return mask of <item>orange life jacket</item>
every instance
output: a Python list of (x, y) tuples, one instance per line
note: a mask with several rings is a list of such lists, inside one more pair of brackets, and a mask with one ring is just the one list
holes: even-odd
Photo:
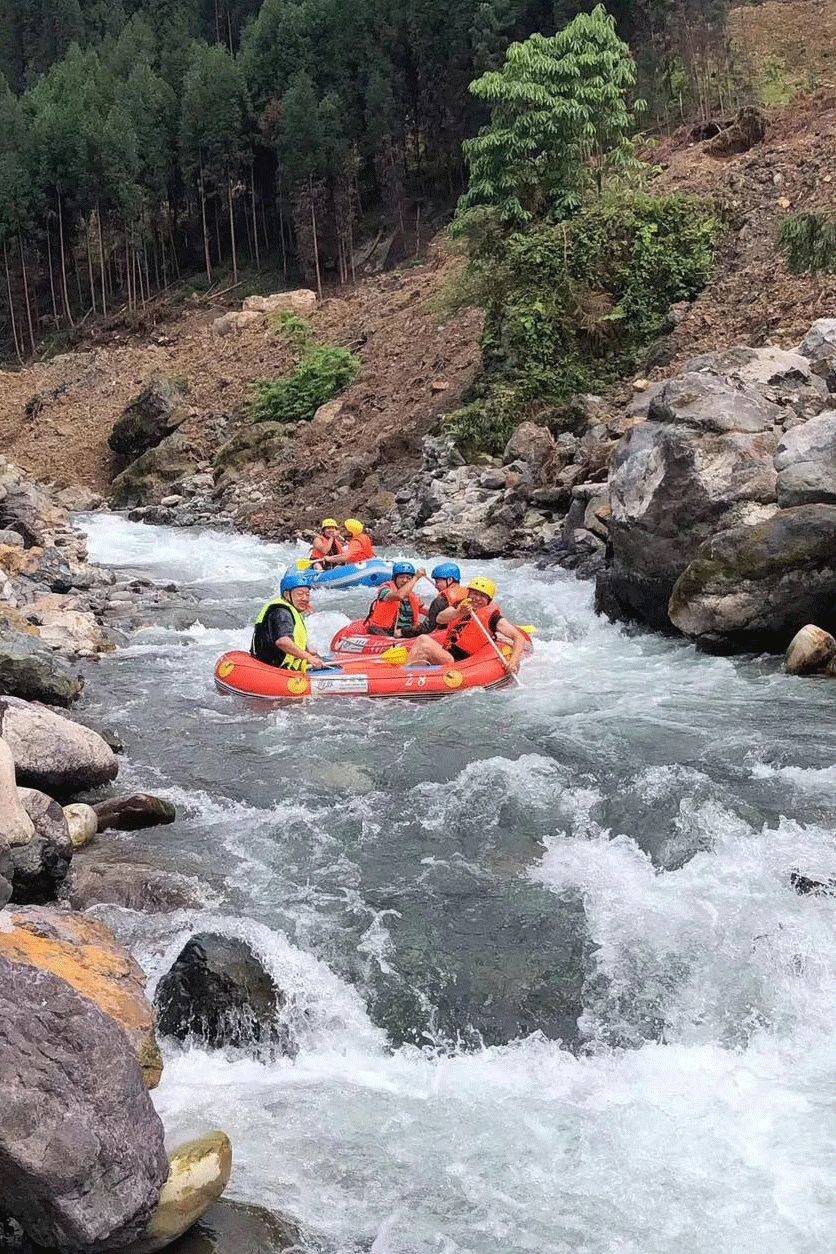
[[(460, 615), (448, 625), (443, 647), (449, 650), (454, 647), (471, 656), (486, 647), (487, 642), (484, 633), (472, 619), (471, 614), (464, 613)], [(496, 638), (498, 624), (503, 615), (499, 607), (493, 603), (477, 611), (476, 615), (491, 637)]]
[[(380, 594), (372, 604), (368, 615), (365, 621), (367, 627), (375, 627), (390, 633), (394, 633), (398, 622), (402, 599), (395, 595), (398, 591), (395, 581), (388, 581), (380, 590), (387, 589), (393, 594), (381, 601)], [(417, 627), (423, 615), (423, 608), (420, 600), (414, 592), (410, 592), (407, 598), (413, 613), (413, 625)]]
[(348, 543), (345, 550), (346, 563), (350, 564), (362, 562), (374, 557), (375, 553), (371, 539), (367, 534), (363, 533), (360, 535), (352, 538)]
[(324, 540), (327, 546), (322, 548), (319, 544), (315, 543), (311, 551), (311, 560), (318, 560), (325, 557), (342, 555), (344, 551), (344, 545), (337, 535), (330, 537), (317, 537), (318, 541)]

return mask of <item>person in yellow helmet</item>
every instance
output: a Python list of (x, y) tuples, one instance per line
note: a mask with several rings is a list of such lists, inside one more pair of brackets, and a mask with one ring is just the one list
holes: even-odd
[(354, 564), (365, 561), (376, 556), (375, 550), (371, 538), (366, 531), (362, 522), (353, 518), (347, 518), (343, 525), (350, 538), (342, 554), (329, 556), (323, 561), (329, 566), (344, 564)]
[(440, 640), (433, 635), (420, 636), (410, 652), (410, 664), (445, 665), (460, 662), (484, 649), (487, 644), (485, 632), (495, 640), (500, 635), (511, 643), (511, 654), (508, 660), (508, 668), (512, 673), (517, 674), (526, 643), (525, 635), (506, 618), (495, 600), (497, 591), (496, 584), (486, 576), (475, 576), (466, 586), (466, 600), (441, 612), (437, 620), (439, 628), (444, 628), (444, 637)]
[(324, 519), (321, 524), (321, 534), (315, 536), (310, 557), (319, 570), (327, 557), (341, 557), (345, 548), (337, 520), (329, 517)]

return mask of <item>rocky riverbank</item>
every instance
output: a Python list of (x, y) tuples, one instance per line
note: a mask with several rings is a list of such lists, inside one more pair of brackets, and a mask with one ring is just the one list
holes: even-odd
[(201, 905), (191, 882), (152, 867), (107, 860), (108, 832), (171, 822), (176, 815), (170, 803), (146, 794), (118, 794), (118, 736), (102, 734), (67, 714), (85, 689), (79, 668), (122, 643), (127, 629), (157, 608), (168, 593), (143, 581), (123, 581), (88, 563), (84, 540), (72, 525), (70, 508), (97, 508), (102, 502), (88, 493), (54, 493), (0, 458), (0, 971), (0, 1101), (6, 1114), (0, 1129), (0, 1248), (21, 1252), (128, 1250), (140, 1254), (164, 1248), (208, 1213), (193, 1248), (225, 1250), (228, 1232), (265, 1250), (283, 1250), (299, 1238), (293, 1227), (245, 1206), (209, 1210), (228, 1185), (233, 1148), (223, 1131), (212, 1132), (166, 1154), (163, 1127), (149, 1093), (159, 1082), (163, 1065), (157, 1033), (183, 1039), (194, 1033), (213, 1047), (285, 1047), (271, 1017), (282, 999), (254, 958), (203, 936), (201, 954), (213, 951), (212, 977), (194, 976), (196, 939), (165, 985), (165, 1024), (158, 1029), (157, 1011), (147, 998), (143, 972), (108, 927), (79, 911), (104, 902), (154, 911)]

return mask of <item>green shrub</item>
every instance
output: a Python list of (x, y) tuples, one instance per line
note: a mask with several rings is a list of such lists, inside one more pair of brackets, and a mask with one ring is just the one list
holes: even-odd
[(701, 205), (685, 196), (652, 196), (643, 192), (623, 189), (591, 202), (572, 219), (556, 224), (544, 224), (492, 240), (488, 256), (483, 250), (470, 263), (463, 288), (478, 293), (486, 313), (482, 344), (485, 373), (470, 404), (449, 417), (447, 424), (462, 449), (498, 452), (516, 423), (531, 416), (560, 429), (566, 402), (573, 393), (600, 390), (633, 369), (642, 351), (668, 329), (670, 306), (693, 297), (703, 288), (712, 266), (717, 223)]
[(783, 223), (779, 236), (779, 242), (786, 256), (789, 269), (794, 274), (826, 272), (836, 273), (836, 216), (813, 213), (792, 215)]
[(259, 381), (254, 384), (255, 398), (248, 407), (254, 421), (292, 422), (310, 420), (319, 406), (327, 402), (352, 383), (358, 375), (361, 362), (347, 349), (326, 346), (315, 346), (307, 352), (294, 372), (286, 378), (273, 381)]
[(297, 349), (307, 348), (313, 341), (313, 327), (306, 319), (290, 310), (286, 310), (270, 316), (268, 320), (271, 330)]

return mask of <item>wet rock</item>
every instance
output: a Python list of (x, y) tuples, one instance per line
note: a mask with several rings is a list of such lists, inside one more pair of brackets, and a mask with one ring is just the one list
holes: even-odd
[(157, 446), (142, 454), (114, 478), (111, 488), (111, 501), (118, 506), (158, 504), (162, 498), (170, 494), (172, 484), (193, 472), (198, 457), (189, 438), (183, 431), (177, 431), (162, 440)]
[(0, 956), (58, 976), (95, 1004), (122, 1028), (136, 1053), (148, 1089), (159, 1084), (162, 1061), (156, 1040), (154, 1012), (145, 995), (145, 977), (140, 967), (105, 925), (76, 913), (56, 908), (30, 907), (8, 912), (8, 927), (0, 930)]
[(778, 472), (777, 483), (778, 503), (783, 507), (819, 503), (836, 503), (836, 409), (831, 409), (785, 432), (776, 450), (775, 465)]
[(272, 1214), (261, 1208), (223, 1199), (211, 1207), (204, 1216), (178, 1243), (176, 1254), (269, 1254), (283, 1254), (287, 1251), (306, 1249), (304, 1236), (299, 1227), (290, 1220)]
[(83, 692), (83, 682), (35, 636), (0, 624), (0, 695), (11, 695), (27, 700), (41, 701), (62, 706), (70, 706)]
[(196, 908), (203, 904), (198, 891), (187, 879), (174, 873), (140, 864), (95, 861), (86, 856), (75, 858), (61, 891), (61, 898), (77, 910), (84, 910), (95, 904), (108, 903), (141, 912), (164, 913), (182, 909)]
[(797, 870), (793, 870), (790, 874), (790, 884), (799, 895), (817, 895), (832, 896), (836, 895), (836, 878), (832, 877), (823, 878), (813, 878)]
[(12, 900), (19, 904), (40, 904), (54, 900), (66, 876), (73, 853), (73, 847), (67, 823), (60, 805), (46, 794), (30, 788), (20, 788), (18, 792), (21, 803), (32, 822), (34, 831), (31, 839), (10, 849), (13, 873), (12, 880)]
[(90, 729), (41, 706), (11, 697), (5, 697), (0, 700), (0, 733), (6, 740), (14, 758), (19, 782), (59, 796), (94, 788), (111, 781), (117, 774), (118, 764), (114, 753), (100, 736)]
[(108, 440), (109, 447), (116, 453), (134, 458), (156, 446), (180, 424), (186, 416), (183, 404), (185, 388), (169, 378), (161, 377), (151, 381), (125, 409), (114, 425)]
[(651, 401), (649, 420), (631, 428), (619, 444), (610, 474), (610, 537), (612, 544), (611, 564), (597, 577), (596, 607), (613, 618), (634, 618), (662, 630), (669, 630), (668, 603), (677, 578), (696, 554), (700, 545), (720, 529), (762, 521), (776, 511), (777, 476), (773, 462), (778, 440), (775, 428), (776, 407), (762, 399), (753, 387), (727, 383), (709, 373), (694, 372), (666, 384)]
[(195, 1037), (212, 1047), (262, 1045), (284, 1048), (287, 1040), (275, 1021), (284, 997), (249, 945), (241, 940), (211, 933), (199, 933), (188, 941), (170, 970), (159, 983), (154, 997), (160, 1032), (182, 1040)]
[(173, 804), (152, 794), (138, 793), (127, 796), (111, 798), (96, 804), (92, 807), (98, 819), (98, 831), (113, 830), (132, 831), (173, 822), (176, 816), (176, 810)]
[(798, 352), (809, 360), (815, 373), (823, 379), (830, 392), (836, 392), (836, 318), (821, 318), (814, 323), (800, 344)]
[(785, 668), (788, 674), (801, 675), (825, 671), (831, 661), (836, 655), (836, 640), (831, 634), (812, 624), (807, 624), (798, 631), (791, 641), (786, 653)]
[(256, 295), (245, 298), (243, 305), (243, 311), (254, 311), (260, 314), (273, 314), (286, 311), (290, 311), (301, 315), (309, 314), (315, 307), (317, 302), (317, 296), (315, 292), (309, 289), (295, 289), (263, 296)]
[(195, 1224), (220, 1197), (228, 1183), (232, 1166), (232, 1147), (228, 1137), (221, 1131), (215, 1131), (183, 1145), (171, 1155), (169, 1174), (161, 1192), (158, 1205), (142, 1238), (128, 1247), (126, 1254), (151, 1254), (168, 1246)]
[(771, 649), (783, 652), (792, 636), (806, 624), (817, 622), (827, 631), (836, 631), (836, 505), (810, 505), (780, 511), (763, 523), (726, 529), (705, 543), (679, 578), (670, 597), (669, 617), (678, 629), (712, 651), (734, 651), (740, 649)]
[(18, 794), (14, 761), (11, 751), (5, 741), (0, 737), (0, 843), (7, 846), (27, 845), (34, 835), (35, 830), (33, 822), (23, 805)]
[(63, 807), (64, 814), (74, 851), (88, 844), (96, 834), (98, 830), (98, 817), (93, 807), (83, 803), (74, 803)]
[(51, 1249), (106, 1251), (137, 1238), (145, 1229), (157, 1203), (168, 1172), (162, 1125), (151, 1103), (136, 1056), (124, 1032), (89, 999), (54, 974), (0, 956), (0, 1098), (0, 1210), (17, 1219), (31, 1239)]

